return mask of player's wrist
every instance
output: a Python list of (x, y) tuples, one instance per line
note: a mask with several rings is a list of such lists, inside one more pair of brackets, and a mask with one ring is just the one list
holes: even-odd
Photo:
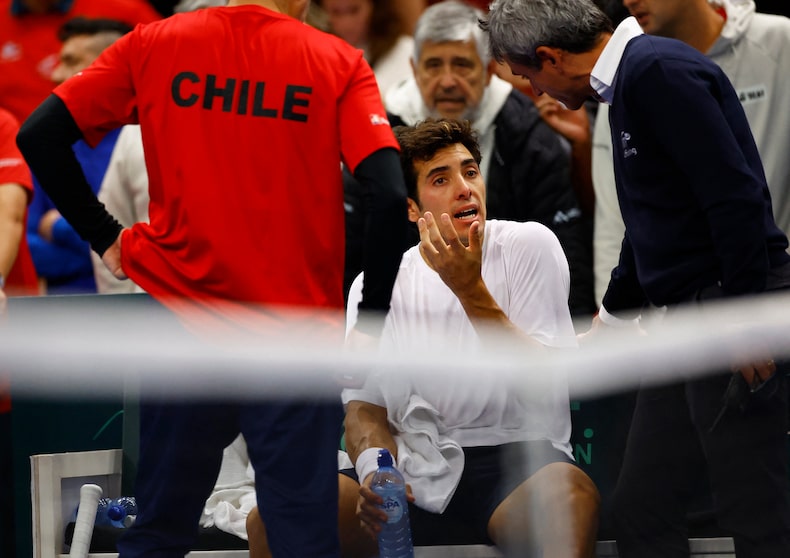
[(370, 447), (361, 452), (357, 458), (355, 464), (355, 468), (360, 485), (363, 484), (367, 476), (375, 472), (378, 467), (378, 457), (379, 451), (384, 448), (376, 447)]

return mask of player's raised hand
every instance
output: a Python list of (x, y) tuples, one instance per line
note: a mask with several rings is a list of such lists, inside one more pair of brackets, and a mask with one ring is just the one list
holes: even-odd
[(471, 223), (469, 230), (469, 246), (465, 246), (452, 223), (451, 217), (446, 213), (442, 214), (438, 222), (431, 212), (427, 212), (417, 222), (421, 240), (420, 249), (428, 264), (439, 274), (442, 279), (455, 294), (460, 296), (478, 287), (482, 280), (481, 274), (482, 264), (482, 235), (479, 222)]

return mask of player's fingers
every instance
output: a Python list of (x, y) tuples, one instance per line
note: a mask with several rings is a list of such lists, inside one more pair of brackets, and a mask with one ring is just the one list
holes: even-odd
[(386, 515), (380, 507), (364, 497), (360, 497), (357, 508), (357, 515), (363, 527), (369, 532), (375, 535), (380, 529), (380, 524), (386, 520)]
[(440, 253), (447, 250), (447, 244), (439, 229), (438, 224), (434, 216), (431, 212), (426, 212), (424, 215), (428, 240), (433, 246), (436, 251)]
[(474, 252), (480, 251), (482, 248), (482, 237), (480, 223), (475, 221), (470, 227), (469, 232), (469, 248)]
[(459, 237), (457, 232), (452, 224), (452, 220), (449, 214), (443, 213), (440, 217), (440, 233), (445, 244), (453, 250), (461, 250), (465, 248)]
[(431, 256), (439, 253), (431, 240), (427, 222), (425, 218), (421, 217), (417, 222), (420, 239), (421, 248), (426, 255)]
[(367, 534), (375, 539), (380, 528), (380, 523), (374, 519), (364, 510), (361, 501), (357, 507), (357, 516), (360, 522), (360, 525)]

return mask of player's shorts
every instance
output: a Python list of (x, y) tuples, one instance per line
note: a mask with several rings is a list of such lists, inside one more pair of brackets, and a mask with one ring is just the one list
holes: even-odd
[[(487, 533), (489, 520), (496, 509), (509, 494), (541, 468), (551, 463), (560, 462), (576, 464), (567, 454), (557, 449), (547, 440), (520, 442), (501, 445), (463, 448), (465, 459), (464, 469), (458, 486), (449, 504), (442, 514), (431, 513), (410, 503), (409, 508), (413, 545), (420, 546), (459, 544), (493, 544)], [(338, 471), (358, 482), (355, 469), (351, 468)]]

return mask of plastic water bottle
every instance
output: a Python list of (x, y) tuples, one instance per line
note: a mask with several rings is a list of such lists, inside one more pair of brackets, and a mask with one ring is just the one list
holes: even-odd
[(112, 500), (106, 497), (101, 497), (98, 502), (94, 524), (94, 525), (99, 526), (109, 526), (111, 522), (107, 514), (107, 511)]
[(109, 526), (117, 528), (125, 528), (130, 526), (137, 513), (137, 506), (133, 497), (122, 497), (114, 500), (107, 498), (100, 498), (96, 514), (95, 526)]
[(378, 468), (372, 477), (371, 489), (383, 499), (382, 509), (386, 512), (388, 519), (383, 525), (378, 537), (379, 553), (379, 558), (413, 558), (414, 556), (409, 519), (408, 506), (406, 495), (406, 484), (402, 475), (393, 465), (392, 457), (388, 449), (380, 449), (378, 456)]

